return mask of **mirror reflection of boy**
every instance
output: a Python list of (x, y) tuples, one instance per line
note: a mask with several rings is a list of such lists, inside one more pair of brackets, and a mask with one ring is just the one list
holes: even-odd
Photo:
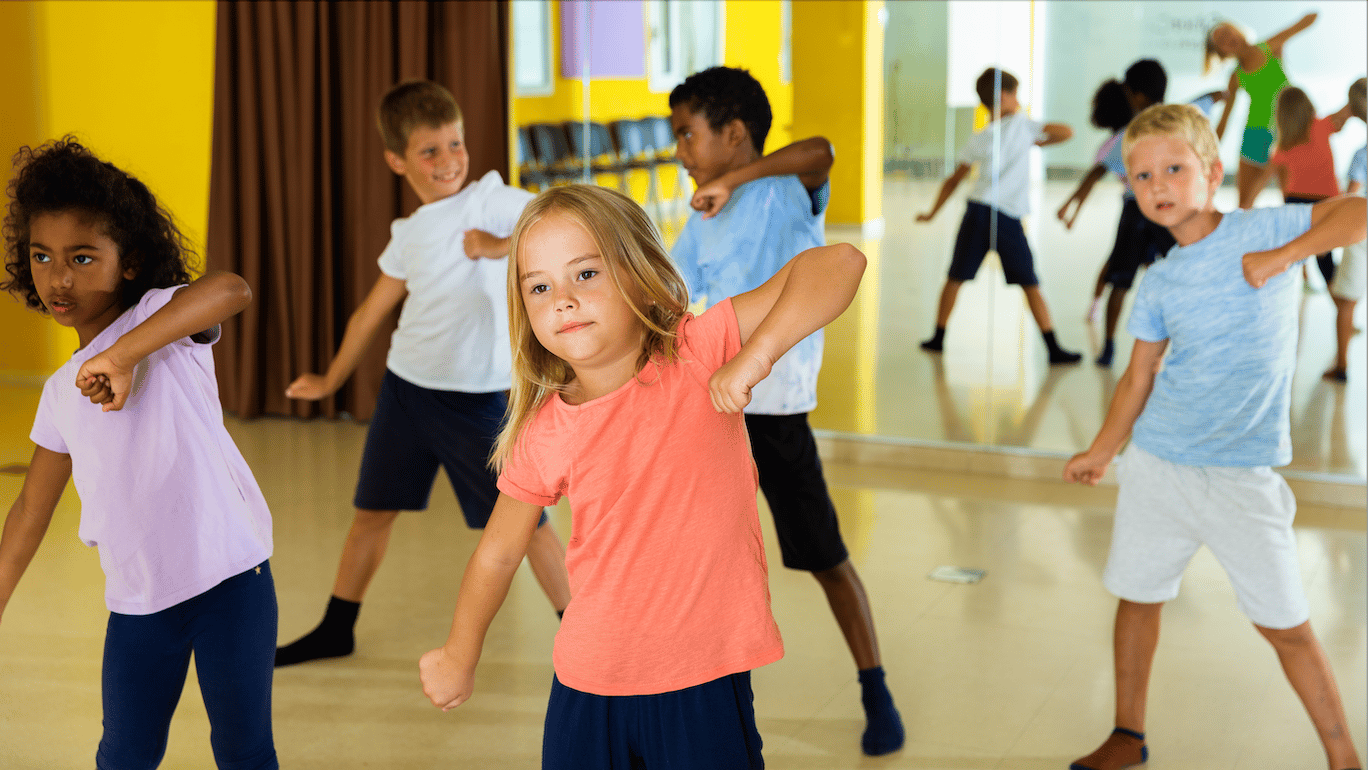
[(1227, 571), (1242, 610), (1273, 648), (1323, 743), (1331, 770), (1360, 768), (1333, 673), (1310, 623), (1292, 525), (1297, 504), (1283, 478), (1271, 469), (1290, 462), (1289, 405), (1296, 358), (1299, 282), (1286, 268), (1312, 255), (1365, 237), (1365, 201), (1341, 196), (1318, 203), (1218, 212), (1212, 202), (1223, 176), (1216, 136), (1204, 114), (1192, 105), (1156, 105), (1137, 116), (1127, 129), (1122, 152), (1141, 213), (1169, 230), (1178, 245), (1149, 269), (1138, 287), (1128, 329), (1136, 340), (1127, 370), (1118, 382), (1107, 416), (1091, 446), (1065, 464), (1064, 479), (1095, 486), (1128, 438), (1132, 438), (1118, 469), (1119, 493), (1104, 585), (1119, 598), (1114, 631), (1115, 728), (1097, 750), (1069, 765), (1074, 770), (1117, 770), (1147, 761), (1145, 722), (1148, 685), (1164, 603), (1176, 597), (1184, 570), (1199, 547), (1205, 544)]
[(917, 222), (930, 222), (976, 163), (981, 169), (972, 189), (957, 237), (949, 275), (939, 298), (935, 333), (920, 346), (930, 352), (942, 352), (946, 326), (962, 283), (972, 280), (990, 248), (998, 253), (1007, 283), (1020, 285), (1047, 347), (1050, 364), (1078, 363), (1082, 355), (1061, 348), (1056, 341), (1051, 315), (1039, 286), (1032, 253), (1020, 219), (1029, 212), (1029, 149), (1063, 142), (1072, 137), (1072, 128), (1062, 123), (1042, 124), (1021, 113), (1016, 94), (1018, 79), (1003, 70), (988, 68), (976, 80), (976, 91), (983, 105), (993, 113), (993, 119), (984, 130), (974, 135), (961, 152), (957, 167), (943, 183), (931, 211), (917, 216)]
[[(673, 246), (671, 255), (689, 286), (691, 300), (711, 304), (760, 286), (799, 252), (825, 244), (824, 217), (830, 193), (829, 170), (834, 160), (829, 142), (819, 136), (800, 141), (765, 156), (761, 153), (773, 116), (762, 86), (747, 71), (715, 66), (690, 76), (669, 95), (678, 158), (699, 187), (691, 202), (695, 209)], [(821, 363), (823, 336), (820, 330), (794, 346), (773, 367), (770, 375), (753, 389), (745, 418), (761, 487), (773, 515), (785, 567), (811, 572), (823, 589), (856, 662), (867, 723), (861, 746), (867, 755), (895, 752), (904, 742), (903, 724), (885, 682), (869, 601), (840, 534), (836, 511), (827, 489), (807, 415), (816, 406), (816, 384)]]

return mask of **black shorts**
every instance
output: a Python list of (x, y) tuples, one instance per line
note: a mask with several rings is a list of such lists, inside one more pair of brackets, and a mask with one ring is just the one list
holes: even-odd
[(848, 559), (848, 552), (840, 534), (837, 514), (825, 483), (814, 437), (804, 414), (788, 415), (759, 415), (746, 414), (745, 418), (761, 489), (772, 512), (784, 566), (793, 569), (818, 572), (836, 567)]
[(949, 278), (958, 281), (968, 281), (974, 278), (987, 252), (992, 249), (998, 253), (1007, 283), (1027, 287), (1039, 285), (1039, 281), (1034, 271), (1033, 257), (1020, 220), (976, 201), (969, 201), (956, 240), (952, 262), (949, 271)]
[(354, 500), (355, 507), (370, 510), (426, 510), (438, 467), (445, 468), (468, 526), (477, 529), (485, 527), (499, 493), (496, 475), (487, 464), (507, 407), (506, 392), (478, 393), (434, 390), (415, 385), (387, 370), (368, 430)]
[(1165, 256), (1176, 242), (1167, 229), (1148, 220), (1141, 212), (1135, 199), (1128, 196), (1124, 198), (1121, 214), (1118, 223), (1115, 243), (1107, 261), (1105, 281), (1114, 287), (1124, 289), (1131, 288), (1139, 268)]

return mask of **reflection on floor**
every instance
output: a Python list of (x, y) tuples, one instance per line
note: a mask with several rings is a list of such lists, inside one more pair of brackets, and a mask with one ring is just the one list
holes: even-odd
[[(915, 215), (930, 208), (939, 182), (890, 178), (885, 187), (886, 234), (878, 240), (861, 240), (858, 233), (830, 227), (829, 239), (856, 242), (872, 259), (855, 306), (829, 327), (815, 427), (898, 438), (1000, 445), (1069, 454), (1085, 448), (1101, 425), (1115, 382), (1127, 364), (1133, 340), (1120, 323), (1114, 367), (1106, 370), (1091, 363), (1100, 349), (1101, 321), (1084, 321), (1096, 275), (1111, 248), (1120, 207), (1120, 185), (1108, 179), (1097, 186), (1070, 232), (1053, 215), (1076, 183), (1050, 182), (1035, 186), (1034, 214), (1027, 222), (1042, 285), (1062, 346), (1085, 353), (1083, 364), (1048, 367), (1040, 337), (1017, 288), (1005, 286), (996, 257), (990, 256), (976, 280), (963, 286), (949, 324), (944, 355), (927, 354), (916, 345), (933, 330), (936, 305), (963, 210), (962, 194), (946, 204), (932, 224), (915, 224)], [(1309, 288), (1304, 296), (1300, 352), (1292, 406), (1293, 469), (1365, 476), (1368, 460), (1364, 334), (1356, 335), (1350, 349), (1349, 385), (1327, 382), (1320, 375), (1334, 359), (1334, 305), (1312, 263)], [(1234, 189), (1224, 188), (1218, 193), (1218, 208), (1233, 209)], [(1271, 189), (1258, 199), (1260, 207), (1281, 202)], [(1364, 303), (1358, 303), (1358, 328), (1363, 328)]]
[[(786, 641), (786, 658), (755, 673), (756, 705), (768, 766), (779, 770), (840, 768), (1059, 769), (1094, 746), (1111, 727), (1110, 629), (1114, 602), (1100, 586), (1114, 493), (1049, 483), (832, 465), (828, 470), (851, 553), (871, 594), (886, 668), (910, 735), (904, 751), (882, 759), (863, 758), (857, 750), (862, 721), (853, 664), (812, 578), (780, 568), (767, 513), (762, 508), (775, 612)], [(473, 701), (446, 715), (428, 705), (417, 685), (416, 659), (445, 637), (458, 581), (477, 536), (463, 526), (450, 488), (439, 482), (429, 512), (402, 516), (360, 619), (357, 655), (281, 670), (275, 684), (275, 726), (282, 766), (296, 770), (352, 768), (537, 768), (556, 620), (530, 573), (523, 569), (489, 635)], [(1168, 607), (1151, 698), (1151, 768), (1298, 770), (1323, 766), (1319, 746), (1271, 651), (1240, 615), (1222, 571), (1204, 550), (1188, 572), (1182, 596)], [(0, 623), (0, 768), (88, 768), (100, 733), (99, 671), (105, 614), (97, 556), (76, 539), (79, 502), (69, 489), (42, 548)], [(274, 513), (281, 638), (292, 639), (316, 623), (325, 602), (345, 528), (364, 427), (348, 423), (230, 420), (229, 427), (261, 482)], [(1299, 555), (1316, 625), (1340, 680), (1356, 744), (1365, 747), (1366, 618), (1365, 539), (1362, 511), (1303, 508), (1299, 516)], [(196, 685), (187, 685), (163, 768), (209, 768), (208, 727)], [(38, 389), (0, 387), (0, 466), (28, 460), (27, 431)], [(985, 568), (988, 576), (978, 585), (951, 585), (924, 578), (939, 564)], [(0, 474), (0, 502), (14, 500), (20, 477)], [(567, 535), (569, 514), (562, 506), (552, 520)]]

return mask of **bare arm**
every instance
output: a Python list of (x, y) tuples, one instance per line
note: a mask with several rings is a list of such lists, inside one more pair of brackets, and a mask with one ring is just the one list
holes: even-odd
[(541, 516), (542, 507), (522, 502), (500, 493), (480, 542), (468, 563), (459, 591), (451, 630), (445, 645), (423, 654), (419, 664), (423, 689), (434, 705), (445, 711), (458, 706), (470, 698), (473, 690), (473, 676), (489, 626), (506, 597), (513, 577), (523, 558)]
[(1088, 450), (1076, 455), (1067, 462), (1063, 474), (1065, 480), (1095, 486), (1105, 474), (1108, 467), (1130, 435), (1135, 422), (1143, 410), (1151, 392), (1169, 341), (1149, 342), (1136, 339), (1128, 368), (1118, 382), (1103, 425)]
[[(1081, 181), (1078, 187), (1070, 197), (1057, 212), (1057, 216), (1064, 224), (1067, 229), (1071, 229), (1081, 208), (1095, 185), (1106, 173), (1106, 167), (1101, 164), (1096, 164), (1091, 168), (1086, 176)], [(1067, 213), (1071, 205), (1075, 203), (1072, 214)]]
[(1317, 13), (1312, 12), (1306, 15), (1289, 27), (1270, 37), (1266, 42), (1274, 56), (1281, 57), (1284, 44), (1292, 37), (1311, 26), (1317, 18)]
[(971, 170), (971, 165), (960, 163), (955, 170), (943, 183), (939, 191), (937, 199), (930, 211), (917, 216), (917, 222), (927, 222), (931, 221), (944, 204), (951, 196), (958, 186)]
[(315, 400), (324, 398), (335, 392), (354, 372), (362, 356), (371, 345), (380, 327), (389, 314), (407, 296), (406, 284), (402, 281), (382, 273), (367, 296), (349, 318), (342, 342), (326, 373), (322, 376), (312, 373), (302, 375), (288, 386), (285, 393), (288, 398)]
[(1060, 123), (1050, 123), (1044, 125), (1042, 130), (1046, 137), (1036, 140), (1035, 145), (1042, 147), (1064, 142), (1072, 138), (1073, 134), (1072, 128), (1066, 124)]
[(750, 401), (750, 389), (767, 376), (775, 362), (794, 345), (839, 316), (853, 300), (866, 264), (866, 257), (851, 244), (840, 243), (804, 250), (764, 284), (753, 291), (731, 298), (740, 329), (742, 347), (735, 357), (717, 370), (708, 383), (714, 406), (721, 412), (738, 412)]
[(501, 238), (483, 230), (472, 229), (465, 231), (463, 238), (463, 249), (467, 257), (472, 260), (480, 258), (497, 259), (502, 258), (508, 255), (511, 247), (511, 236)]
[(35, 451), (19, 495), (8, 512), (0, 542), (0, 616), (2, 616), (18, 582), (26, 570), (48, 529), (54, 511), (71, 473), (71, 455), (54, 452), (39, 446)]
[(109, 348), (86, 361), (78, 371), (76, 385), (89, 395), (89, 389), (98, 382), (106, 382), (111, 397), (102, 401), (104, 411), (121, 410), (129, 394), (134, 367), (148, 355), (178, 339), (213, 329), (224, 320), (240, 312), (251, 302), (252, 292), (242, 277), (226, 272), (210, 272), (177, 291), (165, 305), (113, 343)]
[(1232, 74), (1225, 94), (1223, 111), (1215, 130), (1218, 141), (1222, 138), (1226, 127), (1234, 106), (1235, 96), (1239, 88), (1238, 72)]
[(1270, 278), (1282, 273), (1289, 267), (1307, 257), (1364, 240), (1368, 230), (1365, 221), (1368, 211), (1365, 199), (1357, 196), (1343, 195), (1316, 203), (1311, 209), (1311, 226), (1306, 232), (1279, 248), (1243, 255), (1243, 270), (1246, 281), (1255, 288), (1262, 288)]
[(1351, 105), (1346, 103), (1341, 109), (1329, 116), (1332, 126), (1332, 133), (1339, 132), (1353, 114)]
[(703, 213), (704, 218), (715, 216), (725, 205), (734, 190), (746, 183), (760, 178), (772, 176), (796, 175), (807, 190), (815, 190), (827, 182), (834, 159), (834, 152), (829, 140), (820, 136), (797, 141), (740, 168), (729, 172), (698, 189), (691, 200), (691, 206)]

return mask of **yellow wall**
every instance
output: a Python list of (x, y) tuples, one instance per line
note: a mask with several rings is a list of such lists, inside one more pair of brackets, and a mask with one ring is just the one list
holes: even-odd
[(836, 162), (832, 170), (832, 197), (827, 217), (829, 223), (866, 223), (882, 217), (883, 65), (883, 30), (877, 19), (883, 0), (862, 0), (841, 2), (793, 2), (793, 80), (798, 84), (793, 101), (793, 131), (796, 136), (825, 135), (836, 149)]
[[(0, 46), (8, 52), (6, 77), (0, 78), (0, 103), (5, 105), (5, 118), (0, 124), (0, 150), (8, 159), (20, 144), (34, 144), (72, 132), (97, 154), (142, 180), (174, 215), (198, 252), (202, 249), (207, 228), (212, 113), (215, 24), (215, 4), (210, 0), (57, 0), (45, 2), (0, 2)], [(32, 339), (35, 343), (0, 345), (0, 376), (46, 376), (68, 357), (77, 344), (73, 333), (0, 297), (0, 332), (7, 340)]]

